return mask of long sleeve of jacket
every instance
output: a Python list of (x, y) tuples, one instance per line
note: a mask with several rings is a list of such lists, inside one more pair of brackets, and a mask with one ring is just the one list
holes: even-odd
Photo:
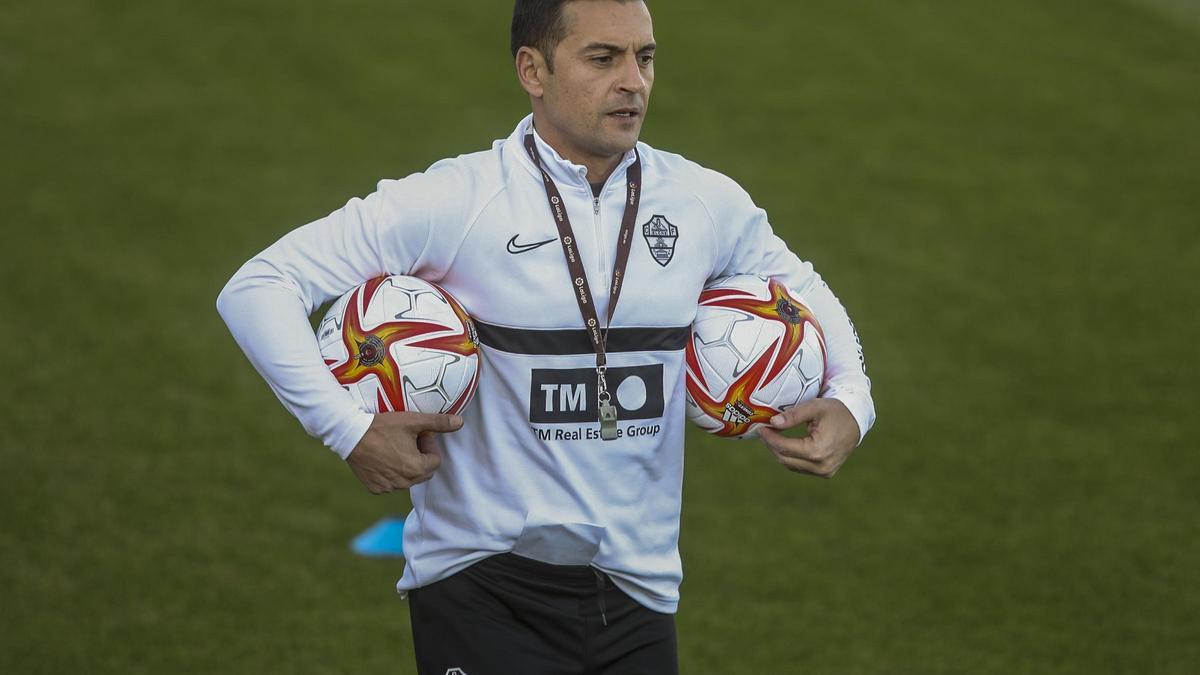
[(844, 307), (811, 264), (800, 259), (774, 232), (763, 209), (757, 207), (747, 193), (731, 179), (714, 172), (706, 172), (712, 194), (720, 195), (722, 199), (704, 199), (719, 241), (730, 242), (718, 254), (710, 279), (737, 274), (757, 274), (781, 280), (791, 291), (799, 295), (813, 311), (821, 325), (826, 339), (827, 355), (826, 378), (820, 396), (839, 400), (845, 404), (859, 425), (861, 440), (874, 423), (875, 411), (860, 340)]
[(460, 196), (471, 180), (447, 163), (399, 180), (380, 181), (376, 191), (365, 198), (353, 198), (343, 208), (291, 232), (244, 264), (229, 281), (217, 298), (217, 308), (239, 346), (289, 412), (296, 416), (308, 433), (320, 439), (343, 458), (348, 456), (371, 424), (372, 416), (359, 408), (333, 377), (323, 361), (308, 316), (324, 303), (339, 296), (364, 281), (385, 274), (412, 274), (435, 280), (445, 269), (468, 221)]

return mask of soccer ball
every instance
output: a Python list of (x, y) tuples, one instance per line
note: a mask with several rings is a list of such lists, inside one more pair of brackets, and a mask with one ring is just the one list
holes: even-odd
[(388, 276), (374, 279), (354, 288), (336, 301), (318, 326), (317, 333), (321, 354), (336, 379), (365, 410), (372, 413), (402, 411), (455, 414), (463, 410), (476, 390), (480, 369), (477, 333), (471, 318), (454, 298), (436, 285), (411, 276)]
[(779, 281), (755, 275), (737, 275), (718, 280), (703, 290), (686, 352), (686, 403), (688, 419), (710, 433), (723, 437), (754, 438), (772, 416), (818, 395), (824, 379), (825, 345), (823, 333), (812, 311)]

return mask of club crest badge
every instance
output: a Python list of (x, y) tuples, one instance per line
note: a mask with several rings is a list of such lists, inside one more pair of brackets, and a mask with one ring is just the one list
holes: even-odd
[(657, 263), (664, 267), (670, 263), (673, 257), (678, 236), (678, 228), (661, 215), (654, 215), (651, 220), (643, 225), (643, 233), (649, 247), (651, 255)]

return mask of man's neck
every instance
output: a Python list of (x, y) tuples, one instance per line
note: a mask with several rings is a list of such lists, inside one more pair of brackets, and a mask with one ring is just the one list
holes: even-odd
[(573, 147), (555, 131), (551, 125), (547, 124), (538, 126), (535, 114), (534, 126), (539, 137), (562, 157), (575, 164), (583, 166), (587, 169), (587, 181), (594, 184), (598, 183), (603, 184), (620, 163), (624, 153), (606, 157), (596, 156)]

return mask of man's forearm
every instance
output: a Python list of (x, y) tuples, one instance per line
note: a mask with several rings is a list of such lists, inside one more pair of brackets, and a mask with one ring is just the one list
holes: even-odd
[(370, 426), (371, 415), (361, 410), (337, 383), (324, 364), (302, 300), (285, 280), (271, 277), (268, 264), (253, 259), (233, 277), (218, 297), (217, 308), (236, 341), (282, 403), (301, 423), (308, 433), (320, 439), (344, 459)]

